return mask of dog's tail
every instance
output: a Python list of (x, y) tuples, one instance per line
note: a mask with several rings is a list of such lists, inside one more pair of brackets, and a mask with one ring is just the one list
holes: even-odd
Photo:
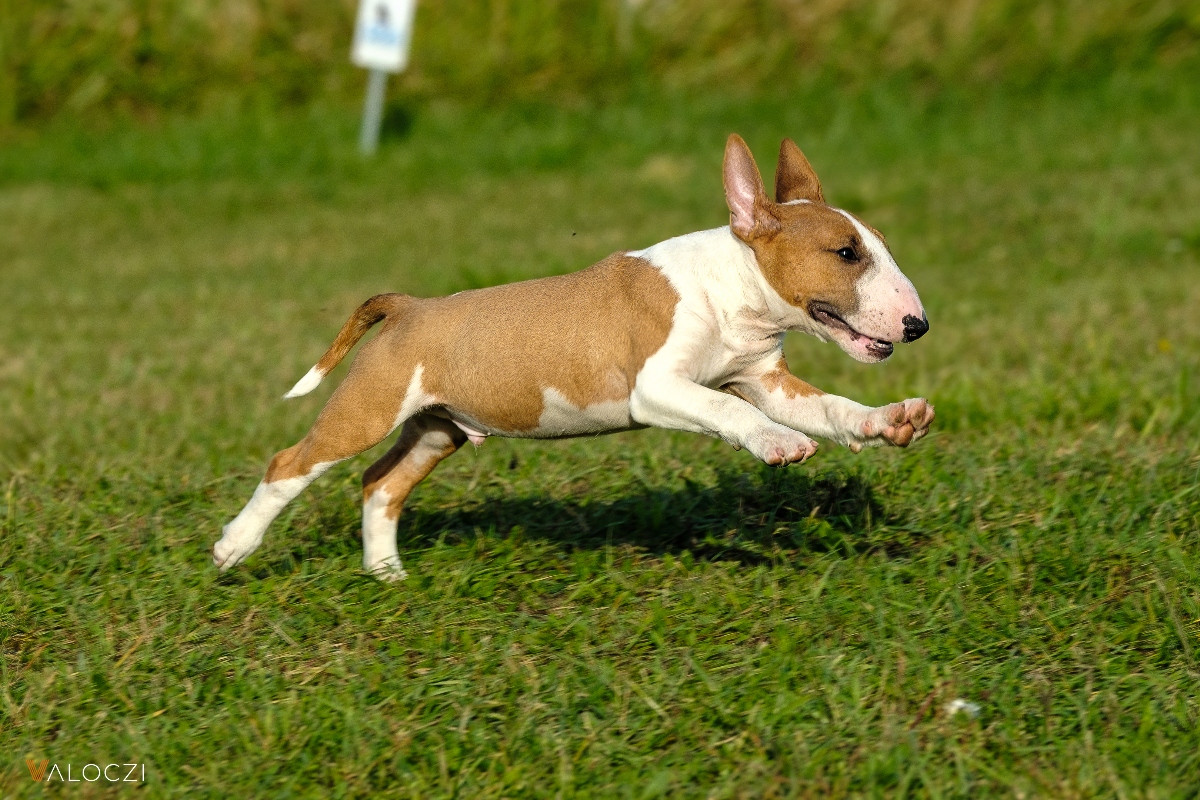
[(408, 305), (412, 298), (402, 294), (391, 293), (374, 296), (362, 304), (348, 319), (330, 347), (318, 362), (283, 398), (288, 399), (302, 396), (314, 390), (328, 373), (335, 367), (366, 333), (373, 325), (386, 318), (399, 312)]

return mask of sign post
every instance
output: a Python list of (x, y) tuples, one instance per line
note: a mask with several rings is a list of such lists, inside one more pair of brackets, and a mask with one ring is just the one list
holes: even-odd
[(369, 75), (359, 142), (362, 155), (371, 155), (377, 149), (383, 113), (387, 74), (402, 72), (407, 64), (417, 0), (360, 0), (351, 57), (352, 63), (369, 71)]

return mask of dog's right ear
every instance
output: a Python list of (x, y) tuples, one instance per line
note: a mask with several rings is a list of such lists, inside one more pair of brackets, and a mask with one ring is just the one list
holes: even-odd
[(765, 188), (751, 152), (743, 139), (735, 133), (728, 137), (724, 158), (723, 179), (727, 203), (730, 211), (730, 228), (735, 235), (746, 242), (759, 237), (772, 235), (780, 230), (781, 226), (777, 217), (772, 213), (770, 201), (765, 192)]
[(789, 138), (784, 138), (781, 144), (775, 182), (775, 202), (782, 204), (797, 200), (808, 200), (812, 202), (824, 203), (820, 182), (813, 168), (798, 146)]

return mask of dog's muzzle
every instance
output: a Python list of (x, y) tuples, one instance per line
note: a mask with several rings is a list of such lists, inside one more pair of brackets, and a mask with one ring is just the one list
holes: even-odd
[(918, 318), (912, 315), (906, 315), (902, 321), (904, 325), (904, 331), (903, 342), (908, 343), (917, 340), (929, 330), (929, 325), (927, 319), (923, 318)]

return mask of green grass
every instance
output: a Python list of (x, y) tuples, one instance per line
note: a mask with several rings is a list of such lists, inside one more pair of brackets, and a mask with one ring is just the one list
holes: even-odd
[[(152, 796), (653, 797), (927, 796), (1188, 797), (1200, 790), (1200, 222), (1200, 101), (1193, 84), (1166, 73), (1069, 93), (920, 97), (894, 85), (860, 96), (658, 98), (603, 109), (474, 111), (436, 104), (412, 109), (412, 129), (368, 165), (354, 156), (354, 114), (326, 108), (279, 117), (198, 117), (83, 132), (60, 125), (9, 136), (0, 152), (0, 581), (2, 794), (40, 797), (22, 761), (145, 763)], [(866, 367), (811, 339), (788, 341), (792, 369), (822, 388), (875, 404), (920, 394), (938, 404), (936, 432), (914, 449), (850, 453), (827, 444), (812, 463), (778, 472), (705, 437), (654, 431), (547, 444), (493, 440), (452, 457), (414, 493), (399, 530), (409, 581), (385, 586), (360, 572), (358, 477), (372, 453), (334, 469), (285, 512), (250, 562), (219, 578), (207, 551), (257, 483), (269, 455), (302, 435), (336, 380), (298, 402), (277, 399), (318, 357), (357, 302), (381, 290), (430, 294), (580, 268), (609, 253), (726, 221), (718, 170), (726, 133), (744, 133), (769, 178), (780, 136), (794, 136), (820, 171), (828, 195), (882, 229), (929, 310), (932, 332), (882, 366)], [(982, 707), (976, 719), (944, 710), (960, 696)], [(77, 784), (87, 796), (124, 790)]]

